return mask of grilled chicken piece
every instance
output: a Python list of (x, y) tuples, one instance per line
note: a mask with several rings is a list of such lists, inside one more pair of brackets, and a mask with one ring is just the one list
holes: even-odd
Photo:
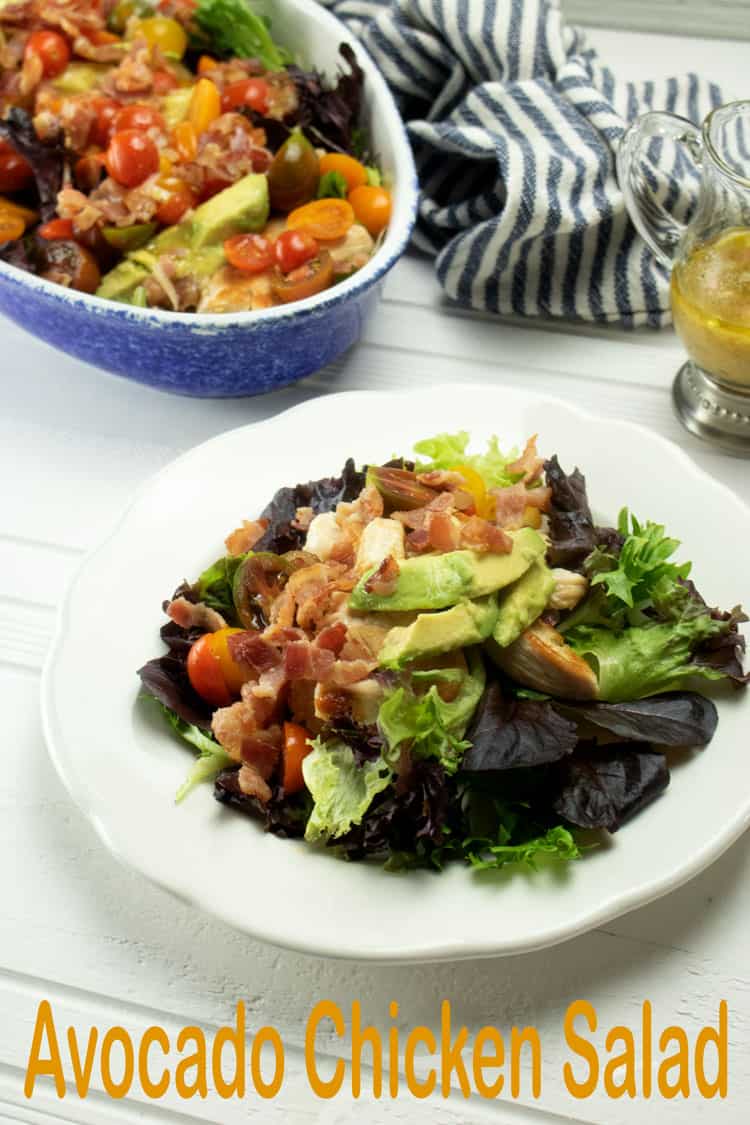
[(588, 580), (583, 574), (561, 568), (555, 568), (551, 571), (555, 581), (555, 585), (548, 601), (549, 609), (566, 610), (574, 608), (583, 598), (586, 594), (589, 586)]
[(368, 231), (358, 223), (354, 223), (343, 237), (334, 241), (326, 241), (323, 245), (330, 254), (333, 260), (336, 276), (345, 276), (357, 270), (366, 264), (372, 253), (374, 242)]
[(492, 643), (488, 646), (491, 657), (505, 673), (520, 684), (562, 699), (587, 700), (598, 698), (598, 683), (596, 675), (586, 661), (569, 647), (557, 630), (538, 620), (524, 632), (517, 640), (504, 649)]
[(206, 283), (197, 311), (201, 313), (221, 313), (259, 309), (272, 307), (275, 303), (271, 287), (273, 275), (271, 270), (256, 274), (249, 274), (227, 265), (217, 271)]

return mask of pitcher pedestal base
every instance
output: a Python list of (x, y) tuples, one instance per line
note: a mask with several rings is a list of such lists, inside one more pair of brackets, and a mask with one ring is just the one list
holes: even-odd
[(676, 413), (683, 425), (693, 434), (732, 455), (750, 458), (750, 395), (737, 394), (720, 387), (692, 362), (688, 360), (678, 372), (673, 385), (673, 402)]

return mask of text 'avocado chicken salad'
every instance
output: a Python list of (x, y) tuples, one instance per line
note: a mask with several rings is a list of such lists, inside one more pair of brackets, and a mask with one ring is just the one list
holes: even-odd
[(0, 0), (0, 260), (72, 289), (133, 306), (214, 314), (267, 309), (315, 296), (362, 268), (371, 259), (390, 221), (391, 197), (362, 121), (364, 74), (350, 45), (340, 44), (340, 72), (327, 78), (273, 40), (273, 27), (245, 0)]
[(678, 545), (657, 522), (643, 522), (623, 508), (616, 528), (595, 525), (579, 469), (567, 476), (555, 456), (544, 462), (532, 437), (521, 452), (502, 453), (494, 437), (483, 455), (468, 453), (469, 434), (442, 434), (414, 446), (418, 460), (399, 459), (360, 469), (349, 459), (340, 475), (280, 489), (256, 520), (245, 520), (226, 540), (226, 552), (192, 584), (184, 582), (163, 606), (169, 619), (160, 632), (169, 651), (139, 669), (144, 692), (158, 699), (172, 728), (200, 753), (177, 796), (210, 779), (218, 801), (261, 818), (269, 832), (326, 846), (351, 859), (374, 857), (392, 867), (440, 867), (457, 857), (480, 869), (549, 856), (565, 861), (580, 856), (582, 829), (614, 830), (669, 785), (669, 748), (708, 744), (718, 723), (715, 704), (694, 689), (715, 681), (745, 687), (740, 607), (724, 613), (707, 605), (689, 576), (691, 564), (673, 561)]

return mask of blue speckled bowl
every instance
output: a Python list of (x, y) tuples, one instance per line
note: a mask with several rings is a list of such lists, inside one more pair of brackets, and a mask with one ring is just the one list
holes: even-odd
[(333, 289), (292, 305), (252, 312), (216, 315), (175, 313), (136, 308), (65, 289), (0, 261), (0, 311), (36, 336), (73, 355), (115, 373), (166, 391), (197, 396), (236, 396), (262, 393), (297, 380), (329, 363), (358, 340), (364, 319), (375, 300), (380, 281), (406, 248), (414, 221), (418, 187), (411, 151), (401, 119), (382, 76), (368, 55), (335, 17), (311, 0), (277, 0), (268, 7), (275, 35), (307, 62), (333, 77), (339, 66), (338, 44), (350, 42), (365, 73), (366, 119), (378, 157), (394, 194), (393, 216), (382, 246), (365, 267)]

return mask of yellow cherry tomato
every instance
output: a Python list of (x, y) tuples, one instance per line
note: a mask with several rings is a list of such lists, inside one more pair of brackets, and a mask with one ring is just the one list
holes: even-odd
[(386, 227), (390, 219), (392, 206), (390, 193), (385, 188), (366, 185), (357, 187), (349, 193), (348, 200), (352, 207), (356, 218), (368, 231), (373, 236), (378, 236)]
[(330, 172), (337, 172), (345, 179), (348, 193), (367, 183), (367, 170), (363, 164), (349, 155), (338, 153), (327, 153), (320, 157), (319, 166), (321, 177)]
[(460, 464), (452, 467), (452, 471), (459, 473), (466, 482), (465, 490), (473, 497), (476, 514), (486, 519), (494, 515), (495, 506), (492, 497), (488, 496), (485, 484), (480, 474), (474, 469), (468, 465)]
[(157, 16), (136, 21), (134, 28), (134, 36), (144, 38), (151, 47), (156, 46), (165, 54), (181, 59), (187, 47), (187, 36), (183, 28), (175, 19)]
[(38, 218), (37, 213), (30, 209), (22, 206), (0, 195), (0, 242), (13, 241), (19, 238), (24, 234), (26, 227)]
[(188, 119), (198, 135), (207, 129), (211, 123), (221, 115), (221, 97), (218, 87), (210, 80), (206, 78), (200, 78), (193, 89), (188, 110)]
[(179, 123), (174, 127), (173, 134), (173, 142), (180, 158), (184, 162), (188, 163), (196, 159), (198, 151), (198, 137), (194, 126), (191, 122), (186, 120)]

